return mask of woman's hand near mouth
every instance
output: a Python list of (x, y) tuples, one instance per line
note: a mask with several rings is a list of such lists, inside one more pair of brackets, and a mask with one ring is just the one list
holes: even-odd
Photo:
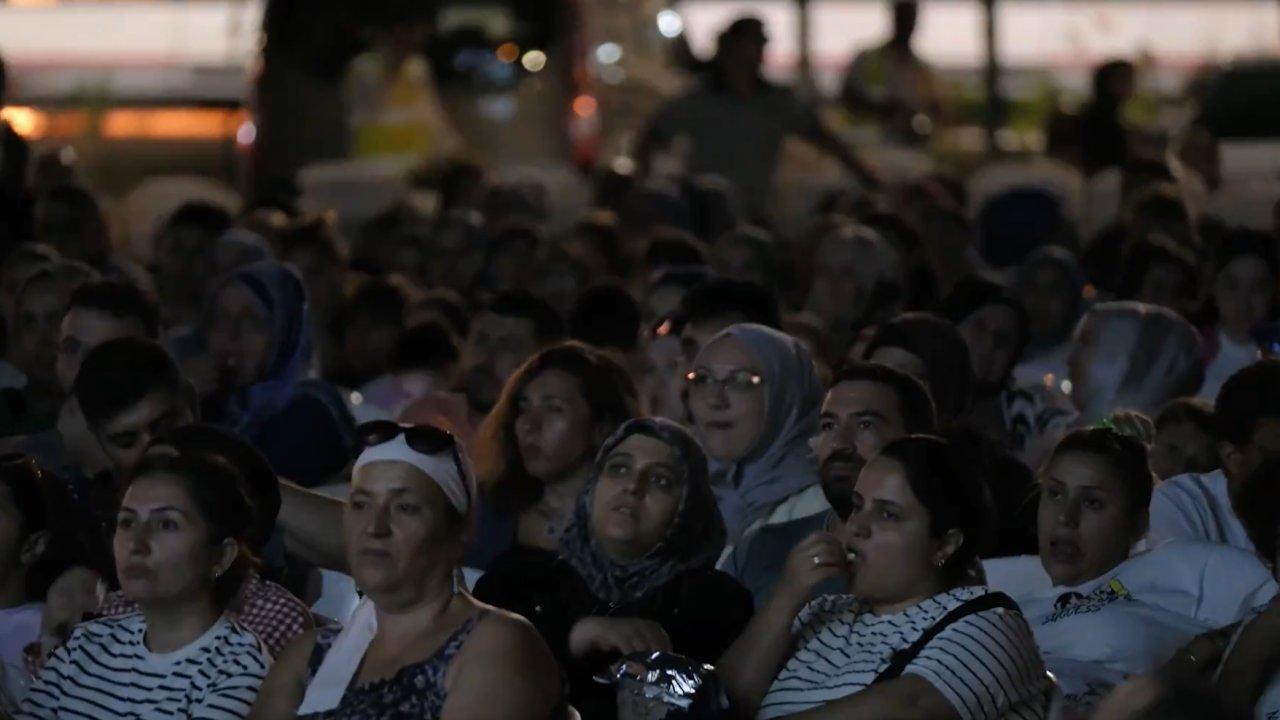
[(836, 578), (848, 578), (850, 574), (848, 550), (842, 540), (832, 533), (820, 532), (811, 535), (796, 546), (789, 555), (781, 578), (776, 586), (768, 604), (794, 616), (812, 596), (814, 589), (823, 583)]

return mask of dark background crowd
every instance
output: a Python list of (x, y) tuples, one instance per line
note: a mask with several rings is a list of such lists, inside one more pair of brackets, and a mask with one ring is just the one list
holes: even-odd
[[(238, 212), (202, 196), (175, 203), (150, 236), (146, 263), (119, 248), (100, 198), (65, 160), (38, 157), (8, 124), (0, 132), (0, 670), (0, 717), (104, 717), (138, 707), (143, 717), (614, 717), (617, 691), (596, 679), (625, 654), (663, 650), (715, 665), (736, 716), (1003, 718), (1267, 717), (1280, 709), (1280, 613), (1274, 604), (1280, 477), (1280, 194), (1266, 224), (1232, 215), (1210, 106), (1173, 136), (1153, 136), (1124, 118), (1138, 69), (1122, 59), (1095, 68), (1089, 103), (1050, 115), (1043, 153), (990, 158), (905, 179), (879, 166), (800, 94), (762, 77), (766, 27), (746, 17), (726, 26), (689, 87), (645, 117), (631, 158), (588, 173), (589, 209), (559, 223), (555, 185), (507, 176), (458, 152), (412, 166), (403, 198), (366, 218), (305, 207), (284, 145)], [(839, 101), (909, 148), (947, 120), (932, 71), (911, 49), (917, 6), (894, 3), (894, 37), (853, 61)], [(808, 198), (800, 226), (778, 220), (775, 177), (787, 138), (803, 140), (848, 171), (843, 184)], [(389, 57), (414, 45), (414, 36), (389, 40)]]

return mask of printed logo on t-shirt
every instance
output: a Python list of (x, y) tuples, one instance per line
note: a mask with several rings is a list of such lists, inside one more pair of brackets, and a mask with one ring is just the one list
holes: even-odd
[(1117, 687), (1114, 683), (1086, 682), (1081, 690), (1074, 692), (1065, 692), (1063, 696), (1064, 707), (1073, 711), (1069, 716), (1087, 717), (1091, 712), (1101, 701)]
[(1048, 625), (1076, 615), (1095, 613), (1117, 601), (1133, 601), (1134, 599), (1122, 582), (1116, 577), (1087, 595), (1076, 593), (1066, 593), (1055, 602), (1055, 611), (1042, 620), (1042, 625)]

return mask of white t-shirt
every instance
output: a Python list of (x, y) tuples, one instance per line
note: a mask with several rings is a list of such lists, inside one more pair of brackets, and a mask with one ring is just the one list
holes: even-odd
[(1252, 553), (1256, 551), (1233, 507), (1229, 496), (1227, 479), (1221, 469), (1205, 474), (1186, 474), (1169, 479), (1155, 488), (1150, 505), (1150, 525), (1147, 538), (1147, 547), (1155, 547), (1174, 539), (1190, 540), (1225, 544)]
[(15, 704), (22, 699), (30, 682), (22, 662), (22, 650), (29, 644), (38, 640), (43, 607), (43, 603), (30, 603), (0, 610), (0, 708), (5, 707), (6, 701)]
[[(866, 689), (890, 664), (895, 652), (907, 648), (951, 610), (990, 591), (984, 587), (965, 587), (939, 594), (895, 615), (874, 616), (859, 599), (848, 595), (826, 595), (811, 601), (797, 617), (793, 627), (795, 649), (764, 698), (758, 717), (762, 720), (796, 714)], [(904, 673), (922, 677), (951, 703), (962, 719), (1044, 718), (1047, 678), (1027, 622), (1017, 613), (998, 607), (963, 617), (936, 635), (906, 667)]]
[(270, 660), (260, 641), (252, 633), (224, 617), (190, 645), (169, 653), (159, 654), (149, 651), (144, 644), (145, 620), (142, 613), (84, 623), (76, 628), (70, 640), (54, 652), (30, 690), (17, 717), (21, 720), (64, 718), (189, 718), (203, 720), (238, 720), (247, 716), (267, 671)]
[(1238, 344), (1231, 340), (1226, 334), (1218, 330), (1218, 352), (1206, 368), (1204, 381), (1200, 390), (1198, 396), (1211, 402), (1215, 400), (1222, 386), (1233, 374), (1257, 361), (1260, 357), (1259, 349), (1254, 343)]
[(1012, 596), (1022, 608), (1048, 668), (1058, 678), (1069, 707), (1087, 711), (1113, 687), (1132, 675), (1147, 672), (1163, 663), (1196, 635), (1237, 622), (1254, 607), (1273, 597), (1278, 589), (1268, 569), (1253, 554), (1215, 543), (1172, 542), (1133, 557), (1098, 578), (1075, 587), (1052, 587), (1042, 567), (1038, 578), (1032, 566), (1040, 566), (1039, 557), (1029, 556), (984, 561), (989, 586)]

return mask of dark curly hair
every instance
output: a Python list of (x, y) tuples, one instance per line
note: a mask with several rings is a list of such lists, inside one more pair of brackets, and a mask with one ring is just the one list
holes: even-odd
[(995, 526), (994, 511), (989, 492), (980, 477), (978, 468), (949, 441), (930, 435), (911, 435), (891, 442), (882, 449), (878, 457), (890, 459), (900, 464), (913, 493), (929, 513), (929, 531), (933, 538), (941, 538), (954, 529), (963, 534), (963, 541), (941, 568), (944, 581), (949, 589), (975, 583), (978, 577), (978, 562), (992, 538)]
[[(520, 396), (532, 381), (547, 371), (558, 370), (576, 379), (590, 412), (592, 425), (606, 425), (610, 433), (625, 421), (638, 416), (638, 395), (634, 382), (624, 367), (610, 355), (579, 342), (569, 341), (546, 348), (525, 362), (508, 380), (496, 405), (481, 427), (474, 456), (478, 462), (477, 476), (483, 488), (501, 510), (519, 513), (539, 500), (542, 494), (542, 483), (529, 475), (520, 456), (515, 431)], [(597, 448), (592, 448), (592, 458)]]

